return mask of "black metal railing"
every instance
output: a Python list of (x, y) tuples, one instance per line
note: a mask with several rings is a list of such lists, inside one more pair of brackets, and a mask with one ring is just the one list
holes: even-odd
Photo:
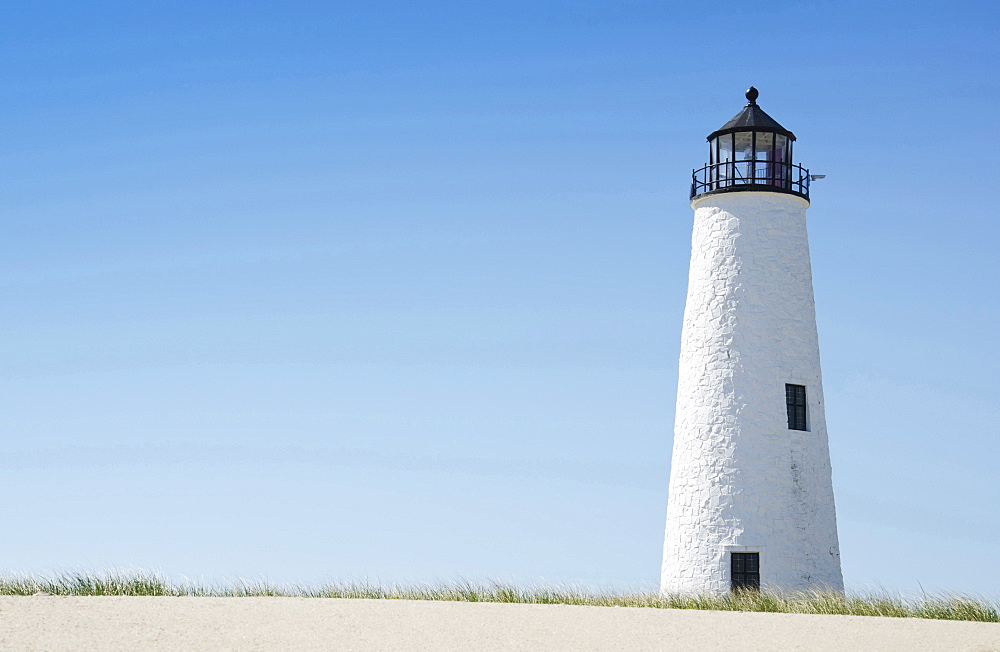
[(810, 172), (802, 166), (779, 162), (756, 160), (728, 161), (715, 164), (710, 164), (692, 172), (691, 198), (709, 192), (745, 191), (750, 190), (791, 193), (809, 199)]

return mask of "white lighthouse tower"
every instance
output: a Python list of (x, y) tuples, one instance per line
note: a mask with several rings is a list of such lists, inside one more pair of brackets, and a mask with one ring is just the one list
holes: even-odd
[(806, 225), (810, 175), (792, 161), (792, 144), (796, 137), (757, 106), (758, 91), (752, 87), (745, 93), (749, 103), (731, 120), (709, 136), (709, 164), (694, 172), (691, 196), (694, 220), (688, 291), (683, 323), (675, 427), (661, 583), (662, 592), (721, 593), (737, 589), (765, 589), (778, 591), (843, 590)]

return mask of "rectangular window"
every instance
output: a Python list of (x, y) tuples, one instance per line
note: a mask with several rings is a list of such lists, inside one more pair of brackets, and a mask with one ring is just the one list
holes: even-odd
[(749, 590), (758, 591), (760, 587), (759, 558), (759, 553), (745, 553), (731, 552), (731, 587), (733, 591), (744, 590)]
[(800, 385), (786, 384), (786, 400), (788, 423), (788, 429), (807, 431), (807, 413), (806, 390), (805, 386)]

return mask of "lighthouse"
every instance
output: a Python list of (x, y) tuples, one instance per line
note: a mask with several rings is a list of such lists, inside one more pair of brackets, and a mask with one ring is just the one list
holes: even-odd
[(748, 102), (735, 117), (708, 136), (708, 164), (692, 173), (691, 200), (694, 218), (688, 289), (682, 329), (674, 436), (661, 581), (662, 592), (719, 594), (735, 590), (807, 591), (811, 590), (843, 591), (806, 223), (810, 180), (809, 171), (792, 162), (794, 135), (757, 106), (758, 91), (752, 87), (745, 92)]

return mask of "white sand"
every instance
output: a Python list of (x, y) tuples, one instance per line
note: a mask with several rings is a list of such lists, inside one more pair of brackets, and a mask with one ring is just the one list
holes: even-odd
[(288, 598), (253, 598), (69, 597), (37, 596), (29, 597), (0, 597), (0, 648), (28, 650), (85, 650), (89, 649), (172, 650), (334, 649), (339, 650), (723, 650), (1000, 650), (1000, 624), (881, 618), (567, 606), (413, 601)]

